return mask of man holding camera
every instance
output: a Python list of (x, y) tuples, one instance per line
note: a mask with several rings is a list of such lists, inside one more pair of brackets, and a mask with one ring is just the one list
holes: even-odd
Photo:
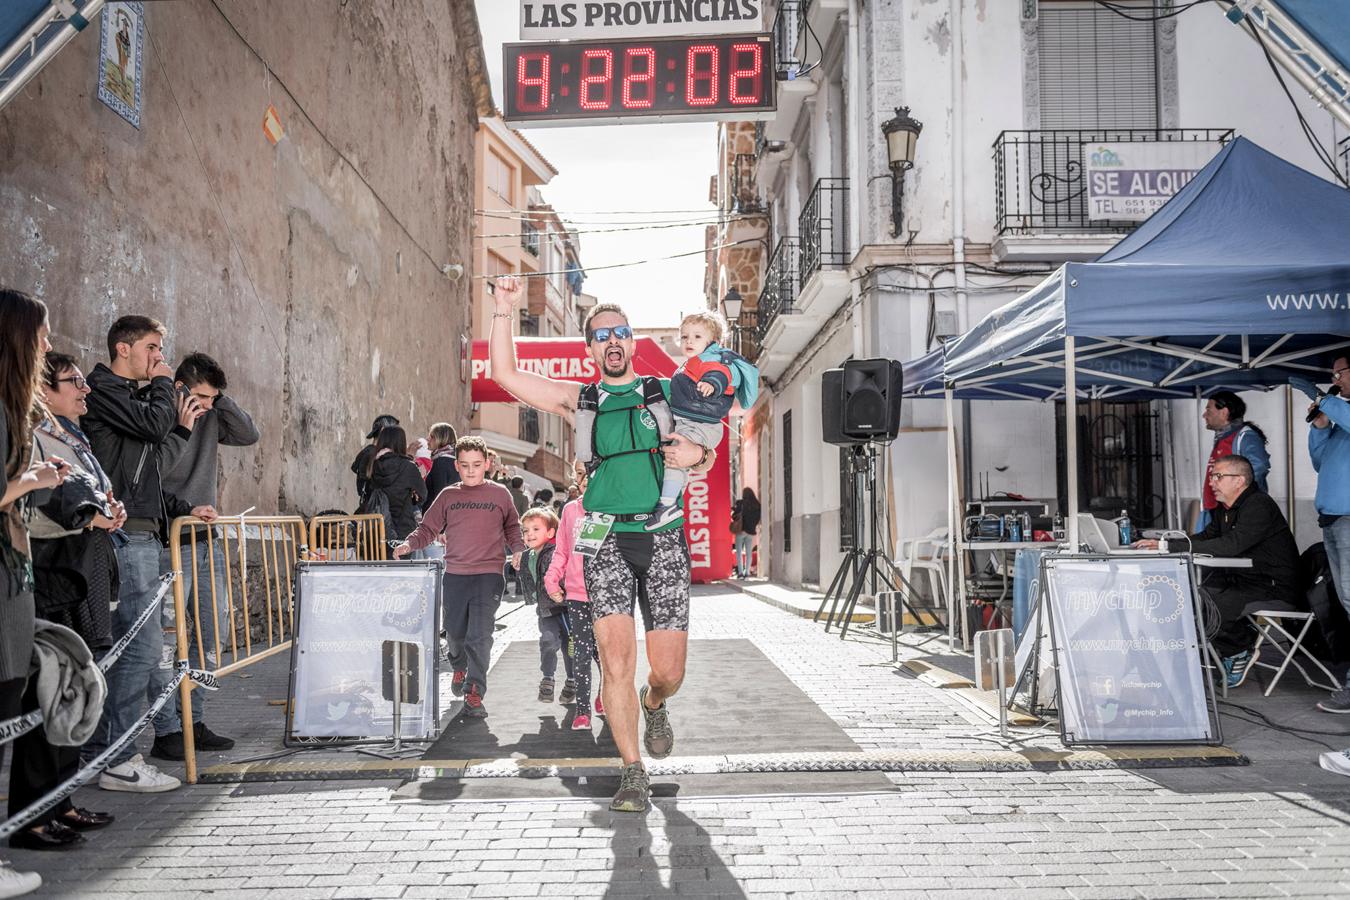
[[(113, 640), (124, 637), (157, 596), (167, 525), (176, 516), (194, 515), (210, 523), (217, 515), (213, 505), (194, 506), (164, 491), (161, 479), (160, 447), (181, 420), (171, 370), (165, 362), (162, 349), (165, 327), (155, 320), (144, 316), (123, 316), (112, 325), (107, 337), (110, 365), (98, 364), (88, 377), (87, 413), (80, 419), (97, 459), (112, 482), (113, 492), (125, 505), (127, 518), (116, 552), (119, 571), (118, 603), (113, 612)], [(165, 644), (157, 615), (152, 615), (107, 674), (108, 692), (101, 721), (83, 753), (88, 760), (98, 756), (136, 723), (157, 682)], [(180, 787), (180, 780), (147, 764), (130, 743), (115, 754), (98, 782), (103, 789), (136, 792), (162, 792)]]
[[(192, 353), (181, 361), (175, 373), (179, 422), (163, 445), (163, 483), (165, 491), (194, 507), (217, 505), (218, 446), (246, 447), (257, 443), (260, 437), (252, 418), (224, 393), (227, 386), (226, 374), (217, 362), (205, 353)], [(193, 667), (214, 670), (217, 665), (217, 642), (228, 648), (227, 601), (228, 569), (221, 540), (208, 541), (199, 529), (193, 543), (184, 543), (181, 563), (185, 580), (196, 572), (199, 586), (194, 609), (190, 582), (183, 582), (189, 617), (195, 618), (206, 660), (199, 658), (197, 637), (189, 627), (189, 656)], [(185, 758), (180, 696), (176, 696), (154, 719), (156, 738), (150, 756), (177, 761)], [(192, 706), (193, 745), (199, 750), (217, 751), (232, 749), (235, 741), (212, 732), (203, 721), (205, 692), (196, 692)], [(176, 611), (172, 602), (165, 602), (163, 621), (166, 649), (176, 647)], [(161, 568), (167, 572), (172, 564), (167, 547), (162, 553)], [(161, 664), (161, 682), (166, 685), (173, 672)]]

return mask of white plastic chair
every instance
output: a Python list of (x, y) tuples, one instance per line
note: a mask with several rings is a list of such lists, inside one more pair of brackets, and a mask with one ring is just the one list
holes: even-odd
[(903, 539), (897, 542), (896, 557), (899, 569), (906, 582), (913, 585), (913, 574), (917, 571), (928, 572), (935, 606), (944, 610), (948, 608), (949, 588), (947, 583), (946, 562), (951, 550), (947, 527), (938, 527), (924, 537)]

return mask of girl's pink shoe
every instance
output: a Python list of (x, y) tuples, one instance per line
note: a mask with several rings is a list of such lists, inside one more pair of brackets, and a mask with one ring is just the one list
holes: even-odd
[(584, 713), (575, 715), (571, 726), (572, 730), (589, 730), (591, 727), (591, 721), (589, 716)]

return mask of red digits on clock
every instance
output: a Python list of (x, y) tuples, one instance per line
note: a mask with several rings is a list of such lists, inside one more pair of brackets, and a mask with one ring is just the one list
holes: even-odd
[[(719, 69), (718, 50), (715, 45), (695, 45), (688, 48), (686, 59), (686, 101), (689, 106), (709, 106), (716, 105), (718, 98), (718, 79)], [(705, 61), (706, 66), (700, 69), (700, 57)]]
[[(763, 71), (763, 51), (760, 43), (743, 43), (732, 46), (733, 69), (730, 75), (728, 100), (735, 105), (753, 105), (759, 102), (762, 85)], [(745, 54), (750, 54), (750, 63), (748, 68), (741, 68)], [(740, 92), (743, 83), (748, 89), (747, 93)]]
[[(550, 101), (550, 55), (545, 52), (524, 52), (518, 58), (516, 105), (518, 111), (523, 113), (546, 112)], [(532, 89), (538, 89), (538, 101), (528, 100)], [(538, 74), (530, 75), (531, 64), (537, 64)]]
[[(622, 104), (624, 108), (633, 109), (651, 108), (654, 104), (656, 68), (656, 53), (652, 47), (635, 47), (626, 50), (624, 58), (624, 73), (622, 85)], [(635, 65), (635, 61), (646, 61), (641, 65)], [(634, 91), (635, 86), (642, 90)]]
[[(611, 109), (613, 97), (613, 52), (605, 49), (591, 49), (583, 52), (581, 63), (581, 73), (579, 98), (581, 109), (590, 111)], [(592, 86), (600, 86), (601, 99), (593, 99)], [(596, 71), (595, 61), (600, 61), (600, 71)]]

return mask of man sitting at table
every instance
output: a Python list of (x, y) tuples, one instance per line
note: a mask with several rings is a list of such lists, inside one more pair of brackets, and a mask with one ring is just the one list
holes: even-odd
[[(1252, 567), (1212, 570), (1202, 590), (1214, 603), (1220, 615), (1220, 626), (1211, 643), (1222, 658), (1228, 687), (1239, 687), (1256, 660), (1251, 651), (1257, 631), (1243, 613), (1251, 603), (1295, 605), (1298, 593), (1298, 549), (1286, 520), (1275, 501), (1256, 486), (1252, 464), (1243, 456), (1227, 455), (1215, 460), (1208, 478), (1220, 505), (1203, 531), (1190, 536), (1192, 553), (1222, 558), (1250, 558)], [(1141, 549), (1157, 549), (1158, 541), (1146, 540), (1134, 544)]]

